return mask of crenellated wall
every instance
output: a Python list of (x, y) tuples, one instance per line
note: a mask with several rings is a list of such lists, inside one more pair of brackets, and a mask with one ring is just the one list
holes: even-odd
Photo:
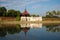
[(21, 21), (42, 21), (42, 17), (21, 17)]

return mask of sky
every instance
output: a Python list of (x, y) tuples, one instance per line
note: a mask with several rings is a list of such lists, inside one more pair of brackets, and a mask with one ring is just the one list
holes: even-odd
[(27, 9), (28, 13), (32, 14), (36, 14), (41, 16), (45, 16), (47, 11), (52, 11), (53, 10), (60, 11), (60, 0), (0, 0), (0, 7), (6, 7), (7, 10), (11, 9), (18, 10), (21, 12), (23, 12), (25, 8)]

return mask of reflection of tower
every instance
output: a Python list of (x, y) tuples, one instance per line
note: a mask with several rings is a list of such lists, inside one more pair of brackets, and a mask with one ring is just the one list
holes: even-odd
[(30, 28), (29, 27), (25, 27), (22, 29), (25, 35), (25, 40), (26, 38), (27, 33)]

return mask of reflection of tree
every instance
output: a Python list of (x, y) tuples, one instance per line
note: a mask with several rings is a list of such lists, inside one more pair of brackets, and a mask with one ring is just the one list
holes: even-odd
[(10, 34), (19, 33), (21, 30), (21, 26), (20, 25), (12, 26), (14, 25), (10, 26), (6, 27), (8, 26), (4, 26), (0, 27), (0, 36), (3, 37), (7, 34), (7, 32)]
[(16, 27), (12, 27), (8, 28), (8, 33), (11, 34), (18, 33), (22, 30), (21, 29), (20, 25), (16, 25)]
[(28, 27), (21, 28), (21, 26), (17, 24), (18, 25), (2, 25), (2, 27), (0, 27), (0, 36), (3, 37), (6, 35), (8, 34), (6, 33), (10, 34), (13, 34), (18, 33), (22, 30), (25, 34), (26, 36), (26, 34), (30, 28)]
[(21, 25), (19, 25), (17, 23), (16, 29), (16, 31), (18, 34), (21, 30)]
[(60, 26), (58, 25), (49, 25), (47, 26), (46, 27), (47, 31), (50, 32), (60, 32)]
[(0, 27), (0, 36), (3, 37), (7, 34), (6, 31), (6, 29), (2, 27)]

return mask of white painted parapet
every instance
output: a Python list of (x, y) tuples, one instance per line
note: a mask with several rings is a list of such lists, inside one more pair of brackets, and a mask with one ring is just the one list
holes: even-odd
[(21, 21), (42, 21), (42, 17), (21, 17)]

